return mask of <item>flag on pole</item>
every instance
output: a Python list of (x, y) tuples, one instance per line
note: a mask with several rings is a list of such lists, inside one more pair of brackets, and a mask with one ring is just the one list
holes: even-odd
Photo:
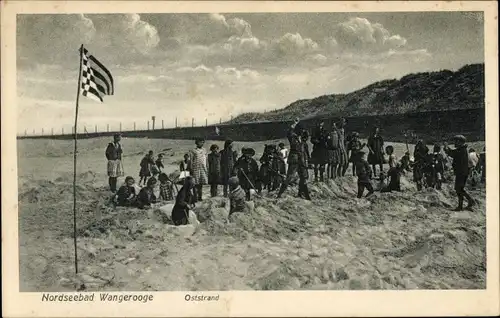
[(81, 90), (82, 95), (99, 102), (103, 102), (103, 95), (114, 95), (114, 81), (111, 72), (100, 62), (83, 47), (82, 58)]

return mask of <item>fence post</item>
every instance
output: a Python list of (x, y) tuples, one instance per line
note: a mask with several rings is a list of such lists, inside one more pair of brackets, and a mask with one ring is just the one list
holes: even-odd
[(122, 122), (120, 122), (120, 124), (119, 128), (120, 126), (119, 130), (121, 133), (122, 129)]
[(107, 124), (107, 132), (109, 132), (109, 124)]
[(98, 127), (99, 126), (95, 125), (95, 133), (99, 132), (98, 131)]
[(133, 127), (134, 127), (134, 131), (136, 131), (136, 122), (134, 122)]
[(27, 129), (25, 129), (25, 131), (24, 135), (27, 136)]
[(177, 121), (177, 117), (175, 117), (175, 128), (179, 127), (178, 126)]
[(207, 128), (208, 124), (208, 119), (206, 119), (206, 124), (205, 124)]
[(194, 127), (194, 118), (192, 118), (192, 127)]
[(150, 128), (150, 123), (151, 122), (147, 121), (147, 129), (149, 132)]
[(164, 120), (162, 118), (162, 129), (164, 129)]
[(62, 127), (62, 135), (64, 135), (64, 127)]

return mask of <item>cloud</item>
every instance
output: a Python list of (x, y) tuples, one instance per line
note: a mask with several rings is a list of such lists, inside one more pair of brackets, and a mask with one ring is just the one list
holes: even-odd
[(146, 55), (159, 45), (160, 39), (157, 29), (152, 25), (142, 20), (139, 14), (114, 14), (112, 15), (91, 15), (90, 18), (92, 18), (96, 26), (98, 37), (96, 45), (100, 47), (113, 49), (114, 53), (119, 54), (139, 54)]
[(48, 63), (57, 61), (73, 59), (78, 56), (77, 50), (80, 44), (89, 44), (94, 38), (96, 33), (96, 29), (93, 21), (83, 14), (34, 15), (36, 14), (24, 15), (17, 15), (17, 49), (21, 66), (35, 62)]
[(407, 41), (406, 39), (399, 35), (393, 35), (379, 23), (372, 23), (366, 19), (356, 17), (348, 20), (337, 25), (335, 33), (335, 39), (343, 48), (350, 49), (360, 49), (383, 50), (391, 49), (405, 46)]
[(287, 33), (284, 35), (273, 44), (275, 44), (275, 48), (279, 53), (277, 54), (284, 56), (301, 56), (318, 50), (319, 46), (316, 42), (309, 38), (304, 38), (298, 33), (293, 34), (291, 33)]

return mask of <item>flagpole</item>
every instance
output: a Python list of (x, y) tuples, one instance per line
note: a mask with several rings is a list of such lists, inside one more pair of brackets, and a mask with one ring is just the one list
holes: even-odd
[(78, 113), (80, 92), (81, 80), (82, 65), (83, 53), (83, 43), (80, 48), (80, 61), (79, 68), (78, 83), (76, 101), (76, 105), (74, 131), (74, 169), (73, 192), (73, 210), (74, 232), (74, 245), (75, 267), (75, 271), (78, 275), (77, 239), (76, 211), (76, 179), (77, 173), (76, 175), (77, 161), (77, 127)]

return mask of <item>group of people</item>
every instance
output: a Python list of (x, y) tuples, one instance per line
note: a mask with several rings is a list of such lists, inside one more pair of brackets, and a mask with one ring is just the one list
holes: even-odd
[[(222, 150), (215, 144), (211, 145), (208, 153), (204, 147), (206, 141), (202, 138), (195, 139), (195, 147), (184, 158), (180, 164), (181, 180), (171, 180), (164, 170), (163, 155), (159, 154), (155, 160), (153, 151), (149, 151), (140, 162), (139, 185), (136, 185), (134, 178), (130, 176), (126, 177), (124, 184), (117, 190), (117, 178), (124, 175), (121, 159), (123, 153), (120, 142), (120, 135), (114, 135), (114, 141), (107, 146), (109, 186), (114, 195), (115, 205), (147, 208), (159, 201), (175, 201), (172, 213), (172, 219), (176, 225), (187, 224), (189, 213), (202, 199), (203, 185), (210, 185), (210, 194), (213, 198), (219, 195), (219, 185), (223, 190), (223, 196), (229, 198), (230, 206), (230, 214), (245, 210), (245, 202), (250, 201), (253, 190), (259, 196), (264, 189), (270, 192), (276, 191), (279, 199), (289, 186), (298, 182), (298, 197), (311, 201), (308, 185), (310, 169), (314, 171), (314, 180), (320, 182), (345, 176), (351, 162), (353, 175), (357, 177), (357, 197), (361, 198), (367, 189), (367, 197), (375, 192), (372, 181), (378, 179), (378, 190), (382, 192), (401, 191), (401, 176), (411, 170), (418, 190), (427, 187), (441, 188), (442, 183), (446, 181), (445, 174), (450, 157), (455, 178), (455, 189), (459, 200), (457, 210), (462, 210), (465, 198), (468, 203), (465, 209), (472, 209), (475, 202), (465, 189), (468, 179), (473, 178), (473, 184), (485, 181), (485, 151), (478, 155), (474, 149), (468, 149), (465, 137), (461, 135), (454, 136), (455, 149), (435, 144), (431, 152), (422, 139), (416, 143), (412, 159), (408, 150), (399, 161), (392, 145), (385, 146), (379, 128), (374, 128), (366, 143), (361, 143), (358, 132), (354, 132), (347, 136), (345, 132), (346, 122), (343, 118), (339, 123), (332, 124), (332, 129), (327, 130), (322, 122), (314, 129), (311, 136), (297, 118), (290, 127), (287, 133), (289, 149), (282, 143), (275, 145), (266, 144), (258, 163), (254, 157), (256, 152), (251, 148), (243, 148), (240, 156), (233, 148), (233, 140), (226, 140)], [(159, 185), (160, 190), (158, 199), (154, 191)], [(313, 147), (311, 153), (309, 149), (309, 136)], [(389, 165), (388, 171), (384, 172), (384, 163)], [(181, 184), (181, 190), (177, 189), (177, 183)]]

